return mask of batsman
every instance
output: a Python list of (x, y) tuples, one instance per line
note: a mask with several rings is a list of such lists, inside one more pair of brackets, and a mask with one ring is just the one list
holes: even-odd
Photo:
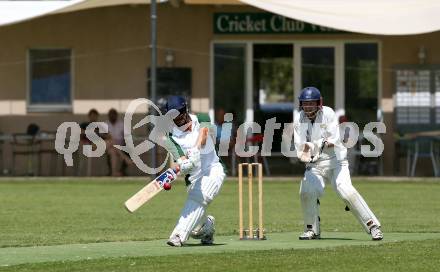
[(323, 106), (320, 91), (314, 87), (306, 87), (301, 92), (299, 98), (299, 114), (295, 115), (294, 126), (294, 142), (298, 157), (307, 166), (300, 187), (300, 197), (304, 221), (304, 233), (299, 236), (300, 240), (320, 239), (320, 217), (319, 212), (320, 198), (324, 192), (325, 182), (330, 183), (337, 194), (347, 205), (346, 210), (350, 210), (368, 234), (370, 234), (373, 240), (383, 240), (383, 235), (380, 223), (358, 191), (353, 187), (350, 176), (347, 158), (347, 150), (340, 139), (338, 123), (335, 113), (330, 107)]
[(215, 229), (215, 220), (213, 216), (205, 214), (207, 207), (213, 200), (219, 192), (222, 186), (225, 176), (224, 170), (215, 151), (214, 141), (209, 139), (208, 130), (210, 125), (208, 117), (203, 121), (201, 116), (189, 114), (186, 99), (180, 96), (172, 96), (167, 99), (166, 111), (177, 110), (179, 114), (173, 121), (174, 125), (171, 132), (168, 136), (167, 143), (167, 149), (172, 155), (176, 163), (179, 164), (181, 173), (185, 176), (188, 194), (186, 202), (182, 210), (176, 226), (170, 236), (167, 244), (171, 246), (180, 247), (191, 237), (195, 239), (200, 239), (202, 244), (207, 245), (213, 244)]

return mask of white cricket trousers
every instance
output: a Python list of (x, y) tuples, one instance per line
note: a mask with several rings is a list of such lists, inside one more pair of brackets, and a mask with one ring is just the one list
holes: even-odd
[(219, 193), (224, 181), (225, 175), (223, 167), (220, 163), (218, 163), (211, 167), (208, 173), (204, 175), (199, 179), (193, 182), (188, 188), (188, 198), (182, 210), (176, 226), (170, 236), (170, 238), (176, 234), (178, 234), (182, 242), (187, 241), (192, 230), (197, 226), (204, 223), (203, 221), (206, 220), (205, 211), (207, 207), (218, 194)]
[(301, 182), (300, 191), (300, 196), (304, 221), (305, 231), (311, 227), (316, 234), (320, 234), (319, 223), (319, 198), (324, 195), (325, 182), (330, 182), (333, 188), (338, 195), (346, 204), (368, 234), (370, 231), (371, 227), (375, 225), (380, 227), (380, 223), (358, 191), (353, 187), (348, 166), (348, 162), (345, 160), (343, 161), (332, 161), (333, 167), (328, 163), (309, 165)]

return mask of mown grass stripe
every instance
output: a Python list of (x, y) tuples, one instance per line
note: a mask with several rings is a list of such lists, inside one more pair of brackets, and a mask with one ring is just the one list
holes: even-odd
[(240, 251), (248, 251), (278, 249), (302, 249), (336, 247), (341, 246), (374, 245), (400, 241), (436, 239), (440, 239), (440, 233), (385, 233), (385, 240), (380, 242), (371, 241), (369, 236), (364, 233), (358, 232), (354, 233), (350, 232), (331, 232), (323, 233), (324, 239), (311, 241), (299, 241), (297, 237), (299, 233), (286, 232), (268, 234), (268, 240), (264, 241), (239, 241), (236, 236), (222, 236), (216, 237), (216, 246), (201, 246), (193, 240), (186, 246), (182, 248), (174, 248), (170, 247), (165, 244), (166, 240), (119, 242), (113, 242), (86, 244), (74, 244), (51, 246), (29, 247), (22, 247), (0, 248), (0, 266), (9, 266), (21, 264), (34, 263), (68, 261), (75, 261), (106, 258), (126, 257), (159, 256), (190, 254), (201, 254), (218, 253)]

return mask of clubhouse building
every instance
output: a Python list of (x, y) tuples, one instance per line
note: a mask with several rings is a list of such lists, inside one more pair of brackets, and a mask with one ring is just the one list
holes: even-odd
[[(385, 122), (387, 132), (380, 135), (384, 143), (384, 152), (381, 158), (358, 158), (356, 172), (361, 175), (407, 175), (416, 160), (415, 175), (432, 176), (438, 160), (436, 137), (405, 137), (414, 133), (440, 130), (440, 32), (418, 35), (384, 36), (353, 33), (293, 20), (231, 0), (187, 0), (158, 3), (158, 53), (157, 90), (159, 99), (172, 94), (184, 95), (191, 99), (191, 111), (209, 113), (214, 120), (215, 113), (221, 110), (234, 113), (234, 122), (256, 121), (264, 127), (266, 120), (276, 116), (278, 124), (292, 122), (293, 113), (297, 108), (297, 97), (304, 86), (316, 86), (323, 94), (324, 104), (334, 108), (340, 119), (357, 123), (361, 132), (368, 122)], [(150, 6), (143, 4), (135, 5), (131, 4), (94, 8), (50, 15), (0, 27), (0, 131), (5, 134), (24, 132), (30, 123), (36, 123), (43, 131), (55, 131), (60, 123), (67, 121), (84, 122), (91, 107), (97, 109), (103, 122), (110, 107), (122, 113), (133, 98), (149, 98), (150, 36)], [(289, 159), (274, 156), (267, 159), (272, 174), (301, 174), (303, 167), (291, 168)], [(279, 154), (282, 128), (275, 134), (273, 152)]]

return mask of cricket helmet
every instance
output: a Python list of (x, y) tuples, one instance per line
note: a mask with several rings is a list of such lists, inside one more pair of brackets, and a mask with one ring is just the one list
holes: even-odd
[(166, 110), (169, 111), (173, 109), (174, 109), (180, 112), (181, 113), (183, 113), (188, 111), (187, 106), (187, 102), (185, 98), (183, 96), (173, 95), (174, 96), (169, 96), (167, 99), (166, 106)]
[(171, 110), (177, 110), (179, 113), (179, 115), (173, 119), (174, 123), (179, 127), (181, 127), (187, 124), (191, 121), (188, 110), (187, 103), (186, 99), (182, 96), (179, 96), (175, 95), (173, 96), (169, 96), (167, 99), (166, 108), (167, 112)]
[[(323, 104), (323, 100), (320, 91), (315, 87), (305, 87), (305, 88), (301, 90), (300, 96), (298, 97), (300, 110), (303, 110), (309, 116), (315, 116), (318, 110), (322, 109)], [(308, 101), (318, 101), (316, 109), (314, 109), (306, 111), (303, 106), (302, 103)]]
[(320, 91), (315, 87), (305, 87), (305, 88), (301, 90), (300, 96), (298, 97), (301, 107), (301, 103), (305, 101), (319, 101), (319, 106), (322, 107), (322, 97)]

